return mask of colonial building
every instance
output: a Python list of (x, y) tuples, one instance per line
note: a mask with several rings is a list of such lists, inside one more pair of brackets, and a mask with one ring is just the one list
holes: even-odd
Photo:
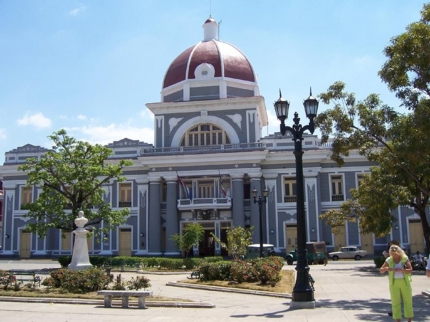
[[(218, 39), (218, 24), (210, 17), (205, 22), (203, 40), (183, 51), (169, 66), (164, 76), (160, 102), (148, 103), (147, 107), (154, 115), (154, 145), (126, 138), (107, 145), (113, 150), (112, 160), (131, 159), (135, 164), (124, 171), (127, 181), (119, 183), (114, 181), (105, 186), (105, 199), (115, 208), (128, 207), (131, 211), (126, 223), (106, 235), (107, 241), (99, 243), (93, 238), (88, 239), (90, 254), (148, 256), (179, 256), (180, 252), (170, 237), (177, 233), (181, 234), (187, 222), (201, 223), (205, 230), (204, 240), (192, 250), (195, 257), (226, 254), (214, 241), (211, 232), (225, 241), (227, 230), (232, 227), (254, 227), (253, 241), (259, 244), (260, 214), (258, 204), (253, 203), (252, 190), (256, 189), (259, 197), (265, 188), (270, 192), (261, 212), (264, 243), (274, 244), (278, 253), (283, 254), (295, 248), (297, 236), (296, 221), (296, 182), (294, 146), (291, 136), (275, 133), (262, 138), (262, 128), (268, 124), (265, 100), (260, 94), (256, 74), (250, 62), (238, 48)], [(329, 159), (331, 144), (322, 145), (316, 135), (305, 135), (303, 143), (304, 153), (305, 200), (307, 241), (325, 241), (329, 250), (347, 245), (358, 245), (372, 254), (380, 255), (388, 241), (394, 238), (399, 240), (412, 251), (425, 250), (418, 216), (409, 208), (398, 208), (393, 214), (398, 220), (390, 235), (376, 240), (372, 234), (361, 234), (357, 223), (347, 223), (337, 236), (318, 216), (331, 208), (336, 208), (350, 196), (349, 189), (357, 187), (362, 175), (367, 172), (372, 164), (353, 152), (341, 169)], [(24, 205), (36, 199), (40, 187), (25, 187), (26, 175), (16, 169), (29, 157), (42, 157), (47, 150), (41, 147), (28, 144), (6, 153), (6, 160), (0, 168), (4, 192), (2, 245), (3, 250), (0, 256), (19, 257), (52, 257), (71, 253), (72, 240), (69, 233), (61, 239), (61, 231), (51, 229), (43, 240), (26, 230), (28, 222)]]

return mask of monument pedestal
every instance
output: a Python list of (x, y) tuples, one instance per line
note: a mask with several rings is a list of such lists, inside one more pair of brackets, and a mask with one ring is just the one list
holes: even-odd
[(72, 260), (68, 267), (69, 269), (74, 270), (81, 270), (91, 268), (93, 267), (89, 260), (88, 248), (87, 241), (87, 233), (89, 232), (82, 227), (89, 221), (83, 215), (83, 211), (79, 211), (79, 218), (75, 219), (75, 223), (78, 228), (73, 232), (75, 235), (75, 240), (73, 249)]

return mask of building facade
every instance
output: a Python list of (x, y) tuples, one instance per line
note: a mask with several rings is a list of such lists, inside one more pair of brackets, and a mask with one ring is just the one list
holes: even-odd
[[(160, 102), (148, 103), (147, 107), (154, 115), (154, 144), (126, 138), (107, 145), (113, 150), (112, 160), (131, 159), (134, 165), (126, 168), (124, 174), (128, 180), (119, 183), (114, 181), (105, 186), (105, 199), (115, 208), (130, 207), (130, 214), (125, 223), (105, 236), (106, 240), (100, 243), (94, 238), (89, 238), (89, 254), (148, 256), (179, 256), (180, 252), (170, 237), (175, 234), (181, 234), (188, 223), (201, 223), (205, 230), (203, 241), (193, 249), (193, 256), (227, 255), (213, 239), (212, 233), (225, 241), (228, 228), (237, 227), (254, 227), (253, 242), (259, 243), (260, 215), (258, 204), (253, 203), (252, 190), (256, 189), (260, 197), (265, 188), (270, 192), (262, 210), (264, 243), (273, 244), (279, 254), (285, 254), (296, 247), (297, 233), (296, 202), (297, 196), (293, 137), (276, 133), (262, 137), (262, 128), (268, 124), (265, 100), (260, 94), (255, 71), (246, 56), (236, 47), (218, 39), (218, 24), (210, 17), (203, 25), (204, 35), (203, 40), (185, 50), (170, 64), (164, 77)], [(399, 208), (392, 213), (398, 220), (391, 233), (383, 238), (376, 238), (371, 234), (361, 234), (357, 223), (348, 223), (334, 236), (331, 228), (319, 219), (319, 215), (330, 209), (336, 208), (350, 196), (349, 190), (358, 186), (361, 176), (374, 165), (359, 155), (352, 152), (341, 169), (330, 158), (331, 144), (322, 145), (317, 135), (305, 135), (303, 142), (303, 155), (307, 241), (325, 241), (329, 251), (348, 245), (358, 245), (370, 254), (380, 255), (390, 239), (397, 239), (411, 251), (424, 251), (424, 241), (419, 217), (410, 208)], [(72, 235), (51, 229), (43, 239), (27, 231), (26, 204), (35, 200), (41, 187), (26, 187), (26, 175), (16, 169), (29, 157), (42, 157), (47, 149), (28, 144), (5, 153), (5, 162), (0, 168), (4, 194), (0, 199), (3, 210), (2, 250), (0, 257), (52, 257), (71, 254)]]

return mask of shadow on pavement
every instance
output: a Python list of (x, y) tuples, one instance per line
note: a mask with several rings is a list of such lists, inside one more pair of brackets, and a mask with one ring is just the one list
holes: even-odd
[[(388, 316), (388, 312), (391, 311), (391, 303), (389, 300), (377, 298), (378, 299), (370, 299), (366, 301), (362, 300), (355, 300), (349, 301), (343, 300), (337, 301), (333, 301), (329, 299), (319, 299), (316, 303), (316, 311), (320, 308), (333, 309), (338, 309), (342, 311), (352, 310), (357, 312), (362, 311), (366, 313), (358, 313), (354, 315), (358, 320), (367, 321), (393, 321), (392, 317)], [(428, 316), (430, 300), (426, 297), (421, 295), (417, 295), (413, 297), (414, 309), (414, 321), (430, 321)], [(288, 306), (285, 310), (267, 313), (265, 314), (257, 314), (253, 315), (249, 314), (231, 315), (232, 318), (262, 317), (271, 318), (280, 318), (288, 316), (289, 308), (290, 303), (284, 304)]]

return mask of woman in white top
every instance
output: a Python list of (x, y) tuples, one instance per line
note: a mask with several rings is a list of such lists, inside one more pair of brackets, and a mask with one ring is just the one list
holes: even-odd
[(396, 322), (400, 322), (402, 317), (401, 303), (403, 298), (404, 314), (408, 321), (412, 321), (413, 315), (412, 295), (411, 280), (412, 266), (407, 255), (405, 253), (399, 246), (394, 245), (389, 248), (389, 256), (381, 267), (380, 270), (381, 274), (388, 272), (389, 274), (389, 284), (392, 306), (392, 314), (393, 318)]

